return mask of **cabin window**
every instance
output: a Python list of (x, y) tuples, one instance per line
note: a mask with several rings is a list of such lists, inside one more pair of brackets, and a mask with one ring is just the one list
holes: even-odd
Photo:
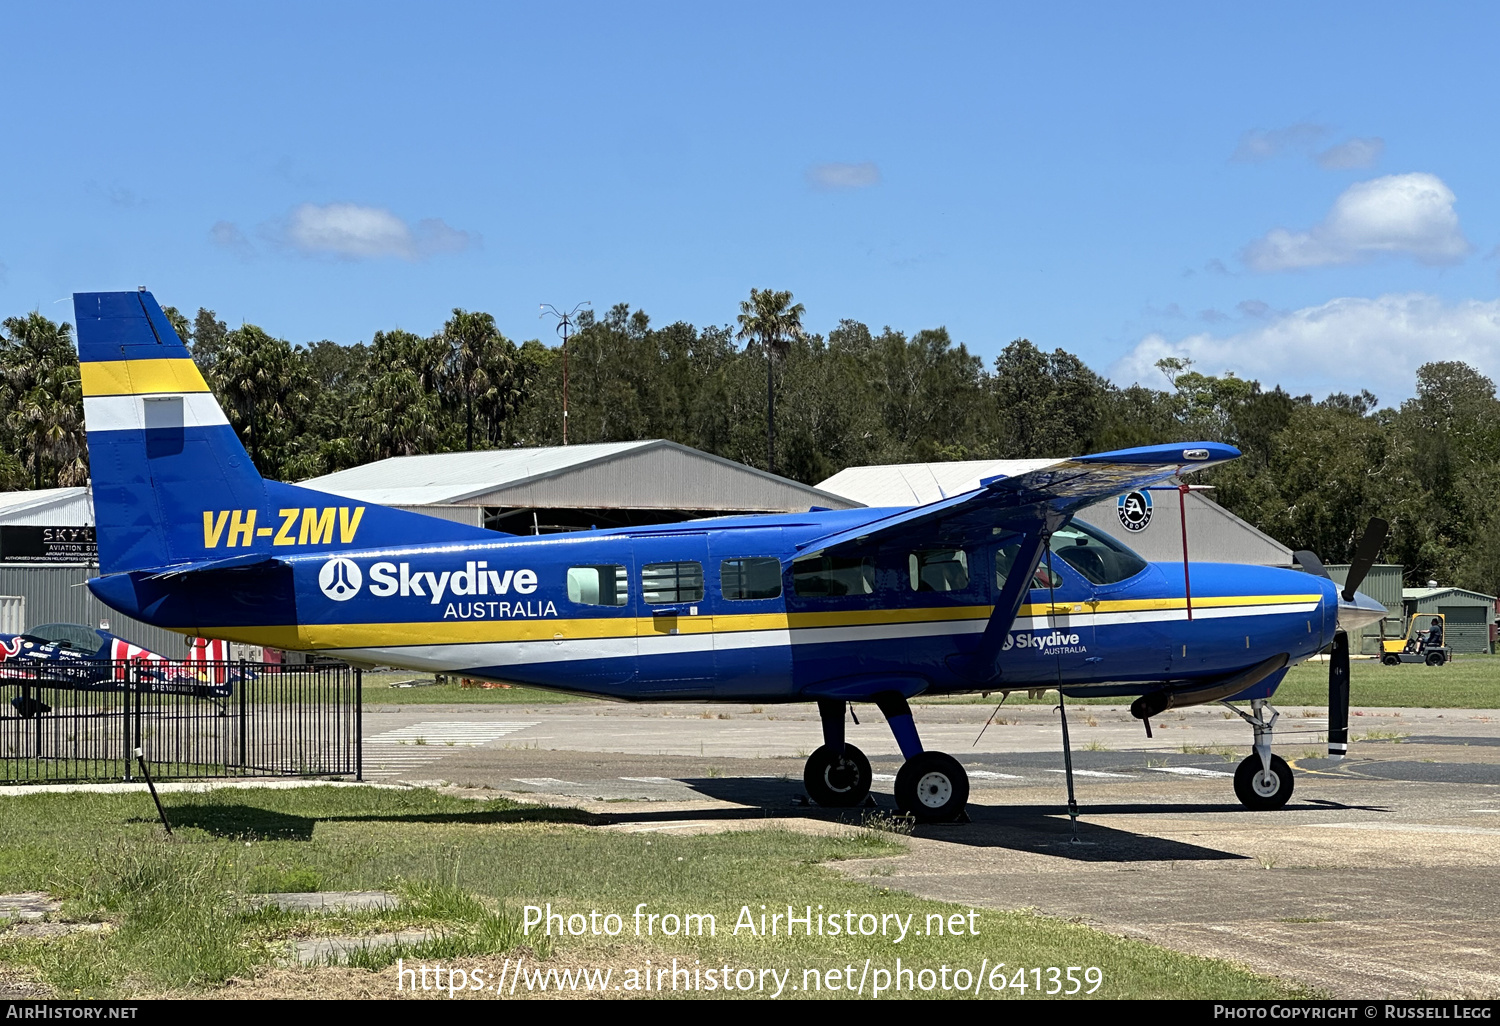
[(967, 553), (963, 550), (951, 549), (929, 549), (910, 553), (908, 559), (910, 587), (913, 591), (926, 592), (942, 592), (961, 591), (967, 589), (969, 582)]
[(641, 577), (644, 600), (649, 605), (666, 605), (701, 601), (704, 595), (704, 579), (701, 563), (694, 561), (648, 564), (642, 567)]
[(853, 557), (835, 557), (822, 555), (800, 557), (793, 562), (793, 578), (795, 593), (800, 596), (823, 597), (873, 594), (875, 574), (873, 563), (868, 559)]
[(1122, 582), (1146, 569), (1147, 562), (1133, 551), (1101, 532), (1076, 521), (1053, 533), (1050, 544), (1055, 557), (1066, 561), (1086, 579), (1096, 585), (1107, 585)]
[(628, 594), (627, 569), (623, 566), (610, 564), (573, 567), (567, 571), (567, 592), (569, 601), (582, 605), (621, 606), (626, 605)]
[[(997, 594), (1002, 589), (1020, 551), (1022, 541), (1018, 540), (998, 549), (995, 556), (995, 588)], [(1054, 589), (1062, 586), (1062, 579), (1054, 572), (1049, 572), (1044, 563), (1037, 566), (1030, 586), (1034, 589)]]
[(781, 563), (776, 557), (750, 557), (721, 561), (720, 575), (722, 596), (728, 600), (773, 599), (782, 596)]

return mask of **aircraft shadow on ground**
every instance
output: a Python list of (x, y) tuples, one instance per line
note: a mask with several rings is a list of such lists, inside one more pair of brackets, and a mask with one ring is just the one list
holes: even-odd
[[(372, 822), (479, 825), (532, 823), (563, 823), (598, 825), (607, 822), (607, 818), (579, 809), (538, 805), (517, 809), (497, 809), (478, 806), (472, 811), (369, 815), (300, 816), (248, 805), (228, 804), (166, 805), (167, 818), (174, 829), (198, 829), (215, 837), (239, 840), (311, 840), (317, 823), (348, 822)], [(130, 822), (158, 822), (154, 817), (137, 817)]]
[[(1035, 852), (1078, 861), (1101, 862), (1187, 861), (1242, 860), (1243, 855), (1095, 824), (1087, 820), (1087, 811), (1097, 815), (1146, 814), (1178, 814), (1186, 812), (1237, 812), (1242, 808), (1234, 803), (1182, 805), (1149, 803), (1089, 806), (1079, 825), (1079, 845), (1072, 842), (1073, 833), (1063, 806), (988, 806), (971, 802), (968, 808), (971, 823), (919, 826), (916, 835), (958, 844)], [(798, 816), (856, 823), (867, 822), (872, 813), (895, 813), (895, 802), (889, 794), (874, 794), (876, 808), (826, 809), (791, 804), (803, 791), (795, 782), (776, 779), (740, 778), (694, 778), (681, 781), (706, 796), (752, 808), (739, 810), (741, 819), (747, 810), (763, 816)], [(719, 812), (621, 814), (618, 819), (631, 821), (676, 819), (707, 820), (725, 818)]]

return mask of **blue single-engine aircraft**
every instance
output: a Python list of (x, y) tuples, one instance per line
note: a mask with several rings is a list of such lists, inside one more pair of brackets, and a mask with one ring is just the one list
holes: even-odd
[(894, 783), (897, 804), (922, 822), (958, 819), (968, 798), (968, 776), (955, 758), (923, 747), (907, 700), (917, 695), (1057, 689), (1064, 697), (1136, 696), (1131, 710), (1144, 721), (1168, 709), (1229, 699), (1248, 702), (1256, 749), (1235, 774), (1236, 794), (1251, 809), (1280, 808), (1293, 792), (1292, 772), (1270, 749), (1276, 714), (1268, 702), (1290, 666), (1331, 647), (1330, 753), (1341, 756), (1347, 738), (1348, 654), (1346, 632), (1385, 614), (1384, 607), (1356, 591), (1386, 532), (1372, 523), (1341, 593), (1310, 554), (1298, 557), (1312, 573), (1254, 566), (1201, 564), (1152, 564), (1073, 517), (1081, 507), (1233, 459), (1239, 452), (1216, 442), (1159, 445), (1066, 459), (925, 506), (706, 519), (677, 524), (516, 538), (261, 478), (156, 300), (144, 291), (74, 295), (101, 571), (88, 585), (105, 604), (134, 618), (184, 633), (617, 699), (817, 702), (826, 742), (806, 762), (808, 795), (824, 806), (859, 806), (871, 788), (871, 764), (843, 735), (847, 704), (871, 701), (882, 711), (906, 759)]

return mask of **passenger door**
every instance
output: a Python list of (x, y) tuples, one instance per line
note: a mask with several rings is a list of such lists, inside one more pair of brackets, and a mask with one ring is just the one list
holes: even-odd
[(637, 574), (633, 591), (636, 597), (637, 650), (637, 680), (643, 693), (664, 692), (709, 693), (715, 674), (712, 615), (707, 599), (708, 535), (700, 531), (635, 537), (633, 544)]
[(710, 597), (714, 603), (714, 641), (717, 678), (715, 693), (724, 697), (767, 698), (789, 694), (792, 689), (790, 640), (780, 556), (783, 535), (780, 527), (719, 533), (710, 538)]

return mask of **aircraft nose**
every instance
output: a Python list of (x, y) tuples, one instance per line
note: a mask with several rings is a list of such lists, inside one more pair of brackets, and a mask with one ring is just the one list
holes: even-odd
[(1352, 600), (1346, 600), (1340, 594), (1338, 609), (1338, 627), (1347, 632), (1353, 632), (1369, 624), (1377, 622), (1389, 614), (1385, 606), (1365, 593), (1356, 591)]

